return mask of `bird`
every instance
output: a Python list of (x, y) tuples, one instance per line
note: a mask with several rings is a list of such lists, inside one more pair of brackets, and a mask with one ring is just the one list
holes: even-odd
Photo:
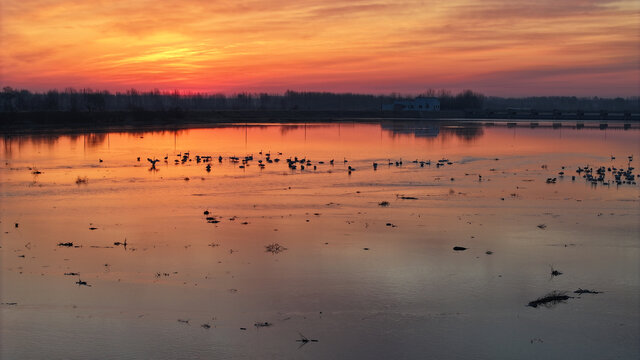
[(160, 161), (158, 159), (154, 159), (152, 160), (151, 158), (147, 158), (147, 159), (151, 164), (151, 168), (155, 168), (156, 163)]

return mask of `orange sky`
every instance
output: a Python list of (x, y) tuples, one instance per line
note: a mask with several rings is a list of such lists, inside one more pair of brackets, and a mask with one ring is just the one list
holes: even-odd
[(234, 93), (241, 91), (282, 92), (286, 90), (386, 93), (392, 92), (417, 93), (429, 88), (472, 89), (491, 95), (561, 95), (640, 96), (640, 3), (636, 0), (548, 0), (526, 1), (496, 0), (353, 1), (323, 0), (245, 0), (227, 1), (205, 0), (162, 1), (140, 0), (2, 0), (0, 12), (0, 85), (37, 90), (89, 87), (114, 91), (130, 88)]

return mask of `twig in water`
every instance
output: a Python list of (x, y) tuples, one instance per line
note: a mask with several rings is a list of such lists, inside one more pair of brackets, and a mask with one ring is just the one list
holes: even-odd
[(554, 291), (542, 297), (528, 303), (528, 306), (536, 308), (541, 305), (547, 307), (551, 307), (559, 303), (562, 303), (569, 299), (574, 297), (567, 296), (564, 292), (558, 291)]

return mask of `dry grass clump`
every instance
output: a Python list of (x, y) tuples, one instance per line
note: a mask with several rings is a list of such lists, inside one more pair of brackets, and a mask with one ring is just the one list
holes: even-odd
[(266, 250), (266, 252), (271, 252), (269, 253), (277, 254), (287, 250), (287, 248), (277, 243), (273, 243), (265, 246)]

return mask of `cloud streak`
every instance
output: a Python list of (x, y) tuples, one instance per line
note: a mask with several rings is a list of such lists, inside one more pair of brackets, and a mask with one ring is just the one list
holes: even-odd
[(360, 0), (347, 3), (335, 0), (274, 0), (267, 2), (255, 0), (221, 1), (189, 0), (178, 1), (120, 0), (90, 2), (75, 0), (4, 0), (0, 18), (0, 81), (5, 85), (35, 89), (72, 86), (121, 90), (134, 86), (144, 89), (184, 89), (215, 92), (256, 91), (282, 91), (286, 89), (373, 92), (418, 92), (430, 87), (445, 87), (455, 90), (468, 87), (494, 95), (539, 95), (561, 90), (572, 95), (629, 96), (638, 94), (639, 71), (637, 65), (640, 58), (638, 24), (640, 20), (640, 5), (634, 0), (615, 1), (609, 0), (524, 1), (488, 0), (480, 2), (468, 0)]

